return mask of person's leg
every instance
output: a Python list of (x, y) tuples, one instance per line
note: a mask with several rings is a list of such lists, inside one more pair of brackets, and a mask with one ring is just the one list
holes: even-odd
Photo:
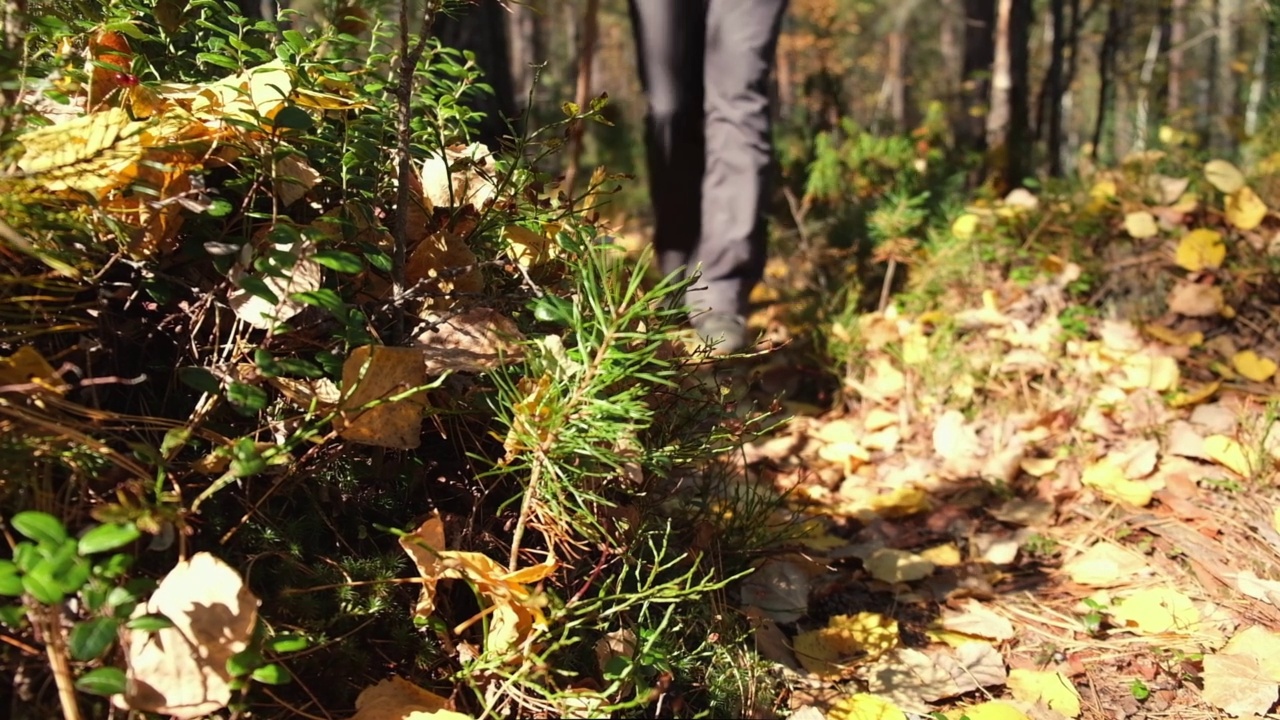
[(765, 259), (766, 234), (763, 214), (772, 164), (771, 124), (768, 79), (774, 63), (776, 45), (787, 0), (709, 0), (706, 33), (704, 92), (705, 99), (706, 166), (703, 179), (700, 239), (692, 261), (701, 267), (702, 276), (688, 296), (696, 327), (706, 336), (717, 336), (727, 351), (737, 350), (745, 341), (745, 312), (749, 293), (762, 276)]
[(699, 239), (702, 183), (705, 151), (703, 128), (703, 40), (705, 33), (705, 0), (630, 0), (630, 8), (639, 64), (640, 76), (647, 102), (645, 138), (647, 151), (650, 193), (655, 219), (654, 244), (660, 267), (665, 276), (687, 265)]

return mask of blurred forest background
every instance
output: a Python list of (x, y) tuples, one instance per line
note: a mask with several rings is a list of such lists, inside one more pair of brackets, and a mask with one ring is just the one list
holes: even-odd
[[(1276, 144), (1265, 119), (1269, 86), (1280, 72), (1280, 14), (1266, 3), (1247, 0), (906, 0), (894, 4), (869, 0), (791, 0), (778, 50), (776, 77), (778, 151), (787, 188), (801, 198), (823, 135), (837, 143), (853, 135), (915, 135), (918, 156), (940, 148), (951, 162), (977, 163), (968, 181), (985, 180), (1002, 192), (1037, 178), (1065, 176), (1160, 145), (1187, 145), (1221, 157), (1263, 152)], [(592, 126), (586, 133), (580, 164), (643, 176), (643, 109), (626, 0), (532, 1), (504, 5), (497, 0), (481, 0), (467, 13), (439, 30), (450, 41), (476, 51), (495, 90), (493, 115), (528, 116), (535, 127), (560, 115), (562, 102), (609, 94), (607, 116), (615, 127)], [(625, 211), (642, 207), (642, 184), (634, 184), (620, 204)]]

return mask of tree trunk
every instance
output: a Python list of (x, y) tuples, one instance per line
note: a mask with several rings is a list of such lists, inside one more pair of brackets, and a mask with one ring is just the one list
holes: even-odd
[(995, 56), (993, 40), (996, 12), (996, 0), (964, 0), (964, 49), (962, 69), (961, 102), (961, 113), (954, 123), (958, 147), (970, 151), (983, 152), (986, 148), (986, 136), (983, 113), (990, 100), (990, 76)]
[(1152, 29), (1149, 39), (1146, 52), (1141, 70), (1134, 124), (1135, 128), (1133, 144), (1133, 151), (1145, 151), (1148, 137), (1150, 121), (1149, 105), (1151, 88), (1154, 76), (1154, 72), (1163, 35), (1162, 28), (1159, 24)]
[(1037, 135), (1044, 139), (1048, 174), (1054, 178), (1062, 175), (1061, 149), (1062, 133), (1062, 100), (1065, 89), (1064, 80), (1064, 70), (1067, 36), (1065, 0), (1051, 0), (1052, 36), (1050, 62), (1040, 101), (1038, 105)]
[(1267, 86), (1267, 72), (1268, 58), (1272, 51), (1270, 44), (1271, 40), (1271, 23), (1259, 32), (1258, 45), (1252, 70), (1253, 77), (1250, 86), (1245, 114), (1244, 133), (1247, 138), (1251, 138), (1257, 133), (1259, 126), (1261, 109)]
[(535, 66), (543, 60), (540, 14), (537, 9), (524, 4), (514, 4), (510, 6), (508, 17), (508, 31), (510, 42), (510, 64), (515, 108), (519, 112), (529, 112), (529, 99), (534, 86), (536, 70)]
[(1099, 56), (1098, 66), (1099, 74), (1099, 82), (1097, 108), (1091, 143), (1091, 159), (1096, 161), (1099, 157), (1103, 133), (1111, 101), (1116, 49), (1119, 31), (1119, 0), (1112, 0), (1109, 4), (1107, 26)]
[(1173, 118), (1178, 116), (1182, 107), (1185, 82), (1184, 44), (1187, 38), (1186, 16), (1187, 12), (1186, 4), (1187, 0), (1172, 0), (1170, 18), (1168, 65), (1167, 98), (1166, 109), (1169, 116)]
[(990, 161), (997, 174), (997, 184), (1003, 191), (1020, 184), (1026, 159), (1024, 144), (1027, 133), (1027, 98), (1028, 44), (1031, 5), (1023, 0), (999, 0), (996, 25), (995, 52), (992, 74), (991, 98), (986, 125), (986, 140)]
[(510, 133), (509, 122), (518, 115), (508, 46), (506, 12), (499, 0), (479, 0), (457, 17), (440, 16), (435, 25), (434, 34), (447, 46), (473, 52), (483, 73), (481, 81), (493, 88), (493, 93), (474, 93), (468, 101), (468, 107), (485, 115), (477, 127), (476, 140), (491, 148), (497, 148)]
[[(581, 23), (580, 44), (577, 57), (577, 70), (574, 102), (583, 111), (590, 105), (592, 86), (592, 74), (598, 25), (599, 0), (586, 0)], [(568, 152), (568, 164), (560, 189), (572, 203), (574, 188), (580, 168), (584, 129), (582, 121), (574, 121), (569, 127)]]
[(908, 40), (906, 30), (908, 11), (905, 5), (899, 9), (892, 29), (887, 39), (888, 63), (885, 79), (891, 125), (896, 133), (906, 133), (909, 129), (907, 114), (907, 94), (906, 73)]
[(939, 49), (942, 62), (940, 87), (941, 95), (949, 116), (953, 133), (952, 143), (955, 143), (954, 132), (967, 111), (962, 102), (960, 88), (962, 79), (963, 57), (963, 45), (961, 41), (964, 24), (964, 12), (959, 0), (939, 0), (941, 16), (939, 34)]
[(1238, 25), (1241, 13), (1240, 0), (1217, 0), (1217, 28), (1216, 37), (1217, 51), (1213, 100), (1215, 112), (1210, 134), (1210, 146), (1219, 153), (1229, 152), (1234, 145), (1238, 99), (1238, 82), (1234, 67), (1238, 52)]

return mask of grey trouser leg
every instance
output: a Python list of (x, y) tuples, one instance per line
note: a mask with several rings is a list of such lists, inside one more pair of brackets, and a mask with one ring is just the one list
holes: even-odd
[(773, 66), (776, 43), (787, 0), (631, 0), (631, 10), (648, 110), (646, 127), (651, 191), (655, 215), (655, 246), (663, 272), (700, 268), (702, 276), (685, 298), (694, 311), (744, 312), (749, 293), (762, 276), (766, 241), (763, 215), (772, 155), (768, 78)]

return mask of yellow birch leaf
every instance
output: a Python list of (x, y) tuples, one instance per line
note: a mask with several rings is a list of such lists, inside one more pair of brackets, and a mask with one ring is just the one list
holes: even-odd
[(1206, 269), (1215, 269), (1220, 267), (1225, 258), (1226, 250), (1221, 233), (1212, 229), (1200, 228), (1191, 231), (1184, 236), (1176, 249), (1175, 260), (1180, 267), (1192, 272), (1196, 272)]
[(954, 567), (962, 564), (962, 557), (959, 549), (953, 544), (944, 544), (925, 549), (918, 553), (919, 557), (928, 562), (939, 567)]
[(1255, 382), (1265, 382), (1275, 375), (1278, 368), (1277, 363), (1268, 358), (1263, 358), (1252, 350), (1245, 350), (1236, 354), (1231, 360), (1234, 370), (1244, 377)]
[(914, 326), (903, 339), (902, 354), (902, 360), (905, 365), (920, 365), (926, 363), (929, 358), (929, 345), (927, 337), (920, 326)]
[(1212, 460), (1232, 471), (1242, 477), (1251, 477), (1260, 464), (1256, 454), (1249, 451), (1239, 442), (1227, 436), (1218, 434), (1206, 437), (1204, 441), (1204, 452)]
[(1111, 612), (1116, 623), (1142, 635), (1155, 635), (1169, 633), (1190, 633), (1201, 623), (1202, 615), (1191, 599), (1181, 592), (1166, 587), (1154, 587), (1139, 591), (1117, 603)]
[(1123, 468), (1112, 462), (1104, 460), (1091, 465), (1084, 470), (1081, 481), (1084, 485), (1093, 488), (1110, 500), (1123, 502), (1140, 507), (1148, 505), (1153, 498), (1153, 491), (1149, 486), (1143, 483), (1130, 480), (1125, 477)]
[(1170, 406), (1176, 408), (1186, 407), (1199, 404), (1211, 398), (1221, 388), (1222, 380), (1216, 380), (1201, 385), (1195, 389), (1177, 393), (1169, 402)]
[(0, 386), (14, 385), (19, 386), (33, 384), (45, 389), (60, 393), (64, 393), (67, 387), (55, 370), (35, 348), (28, 346), (22, 346), (10, 356), (0, 359)]
[(1245, 186), (1246, 180), (1241, 171), (1233, 164), (1224, 160), (1216, 159), (1206, 162), (1204, 169), (1205, 177), (1214, 187), (1225, 194), (1230, 195)]
[(1225, 214), (1228, 221), (1232, 226), (1245, 231), (1252, 230), (1258, 227), (1266, 216), (1268, 209), (1266, 205), (1251, 188), (1245, 186), (1226, 198)]
[(967, 240), (972, 238), (977, 228), (980, 219), (977, 215), (970, 213), (966, 213), (956, 218), (951, 227), (952, 233), (955, 238), (962, 240)]
[(406, 397), (399, 397), (407, 392), (425, 385), (425, 363), (419, 349), (382, 346), (364, 346), (354, 349), (343, 367), (343, 392), (342, 411), (334, 423), (340, 436), (352, 441), (370, 445), (403, 449), (414, 449), (420, 444), (421, 424), (426, 404), (425, 390), (419, 390)]
[(1029, 704), (1042, 703), (1051, 709), (1071, 718), (1079, 717), (1082, 709), (1079, 692), (1067, 677), (1058, 672), (1038, 671), (1020, 668), (1010, 670), (1008, 677), (1007, 686), (1015, 699)]
[(833, 720), (907, 720), (905, 713), (889, 700), (872, 694), (864, 693), (859, 693), (854, 695), (841, 699), (834, 704), (827, 713), (827, 717)]
[(932, 574), (935, 569), (933, 563), (914, 553), (896, 549), (881, 548), (870, 555), (864, 562), (866, 568), (873, 577), (884, 582), (893, 584), (920, 580)]
[(1091, 188), (1089, 192), (1090, 197), (1095, 200), (1104, 201), (1114, 198), (1117, 194), (1118, 189), (1116, 183), (1112, 180), (1102, 180), (1095, 183)]
[(1153, 237), (1158, 234), (1159, 230), (1154, 216), (1149, 211), (1136, 211), (1126, 214), (1124, 222), (1125, 228), (1131, 237), (1138, 239), (1143, 239)]

